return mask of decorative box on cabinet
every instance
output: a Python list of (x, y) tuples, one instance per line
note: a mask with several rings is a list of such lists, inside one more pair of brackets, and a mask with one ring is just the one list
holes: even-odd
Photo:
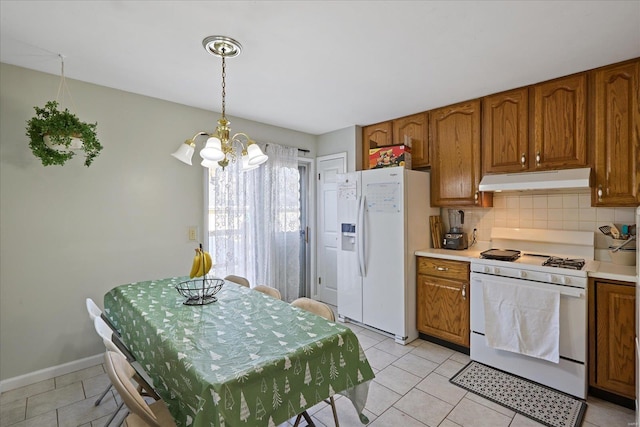
[(428, 133), (428, 113), (424, 112), (393, 120), (392, 126), (393, 130), (393, 140), (395, 144), (403, 144), (408, 140), (410, 141), (412, 162), (412, 169), (429, 166)]
[(469, 284), (470, 264), (466, 262), (424, 257), (417, 257), (417, 328), (419, 332), (460, 346), (468, 348), (470, 340), (470, 289)]
[(412, 168), (417, 168), (429, 166), (428, 133), (428, 114), (425, 112), (393, 120), (362, 127), (363, 161), (363, 169), (370, 169), (369, 154), (369, 150), (394, 145), (410, 145), (412, 165)]
[(595, 153), (595, 184), (592, 196), (592, 206), (636, 206), (640, 204), (640, 98), (638, 93), (640, 89), (640, 58), (635, 60), (598, 69), (592, 72), (593, 90), (594, 137)]
[(362, 127), (362, 170), (369, 169), (369, 149), (392, 145), (392, 122), (390, 121), (374, 124)]

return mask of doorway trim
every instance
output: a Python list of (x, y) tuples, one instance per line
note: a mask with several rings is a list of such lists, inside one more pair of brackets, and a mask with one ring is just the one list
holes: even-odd
[(306, 277), (306, 295), (313, 295), (315, 289), (314, 285), (316, 273), (316, 246), (315, 242), (316, 236), (316, 201), (315, 197), (316, 191), (316, 186), (314, 185), (315, 169), (315, 158), (298, 157), (298, 163), (306, 166), (308, 172), (307, 193), (308, 191), (307, 208), (307, 224), (309, 229), (307, 235), (308, 243), (307, 247), (308, 251), (307, 256), (308, 267)]

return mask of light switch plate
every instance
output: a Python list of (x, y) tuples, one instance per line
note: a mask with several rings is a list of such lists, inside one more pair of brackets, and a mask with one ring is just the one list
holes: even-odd
[(197, 239), (197, 226), (190, 226), (188, 229), (188, 239), (191, 241), (196, 241)]

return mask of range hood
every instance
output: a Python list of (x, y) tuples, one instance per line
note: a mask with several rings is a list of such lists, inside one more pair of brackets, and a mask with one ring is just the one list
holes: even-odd
[(483, 176), (479, 185), (479, 191), (484, 192), (509, 191), (544, 190), (588, 189), (590, 185), (591, 168), (580, 168), (578, 169), (570, 169), (547, 171), (498, 174), (487, 175)]

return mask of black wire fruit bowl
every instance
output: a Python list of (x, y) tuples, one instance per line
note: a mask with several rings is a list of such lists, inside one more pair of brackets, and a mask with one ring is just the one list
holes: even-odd
[(205, 305), (217, 301), (217, 297), (215, 296), (221, 289), (224, 284), (224, 280), (219, 278), (209, 277), (204, 277), (202, 278), (193, 279), (181, 282), (175, 286), (178, 292), (187, 299), (183, 304), (188, 305)]

